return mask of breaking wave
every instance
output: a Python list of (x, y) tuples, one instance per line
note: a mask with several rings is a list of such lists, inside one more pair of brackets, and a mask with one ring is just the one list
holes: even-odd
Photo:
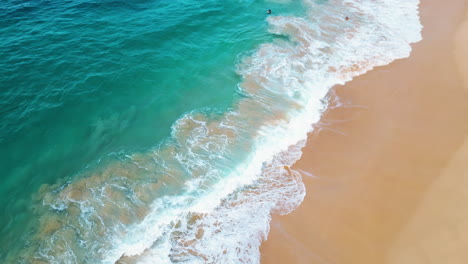
[(84, 173), (77, 179), (52, 185), (44, 185), (36, 195), (35, 211), (39, 220), (26, 245), (19, 255), (9, 257), (23, 262), (74, 263), (260, 263), (259, 245), (267, 238), (271, 213), (286, 214), (298, 207), (305, 195), (305, 189), (299, 173), (289, 168), (300, 156), (308, 133), (326, 107), (326, 95), (332, 86), (344, 83), (376, 66), (388, 64), (396, 59), (408, 57), (411, 50), (410, 44), (421, 40), (417, 0), (332, 0), (325, 2), (304, 0), (307, 11), (304, 17), (282, 16), (270, 16), (268, 20), (270, 33), (280, 36), (272, 42), (261, 45), (252, 55), (243, 57), (236, 70), (243, 80), (238, 86), (238, 91), (242, 96), (229, 111), (221, 113), (205, 110), (191, 112), (177, 120), (172, 127), (171, 139), (149, 152), (122, 156), (120, 161)]

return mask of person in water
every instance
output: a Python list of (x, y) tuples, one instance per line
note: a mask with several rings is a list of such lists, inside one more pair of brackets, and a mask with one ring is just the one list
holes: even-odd
[(345, 20), (346, 19), (347, 22), (349, 19), (350, 18), (346, 16)]
[(271, 9), (268, 9), (267, 14), (271, 14)]

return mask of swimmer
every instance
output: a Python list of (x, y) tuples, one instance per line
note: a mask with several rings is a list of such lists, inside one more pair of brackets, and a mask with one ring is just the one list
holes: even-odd
[(267, 14), (271, 14), (271, 9), (268, 9)]

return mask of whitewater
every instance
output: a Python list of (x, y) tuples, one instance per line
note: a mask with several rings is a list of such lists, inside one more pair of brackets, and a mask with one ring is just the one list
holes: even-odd
[(97, 171), (85, 172), (78, 178), (43, 186), (35, 196), (35, 213), (38, 217), (37, 228), (29, 235), (27, 246), (17, 254), (8, 256), (8, 260), (18, 260), (23, 263), (41, 262), (52, 263), (261, 263), (259, 246), (267, 238), (272, 214), (288, 214), (300, 205), (306, 193), (300, 173), (289, 168), (299, 159), (308, 134), (327, 106), (327, 94), (333, 86), (344, 83), (376, 67), (410, 56), (411, 44), (421, 40), (421, 25), (419, 19), (417, 0), (338, 0), (322, 1), (302, 0), (306, 8), (304, 16), (279, 16), (274, 13), (267, 18), (270, 33), (281, 37), (260, 46), (248, 54), (240, 54), (237, 72), (242, 78), (236, 89), (241, 96), (228, 111), (213, 112), (201, 109), (187, 113), (172, 125), (170, 138), (148, 152), (129, 154)]

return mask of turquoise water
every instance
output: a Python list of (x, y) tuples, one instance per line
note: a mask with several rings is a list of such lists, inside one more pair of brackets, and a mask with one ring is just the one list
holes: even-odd
[(240, 58), (254, 49), (261, 43), (272, 41), (273, 35), (267, 33), (266, 8), (282, 14), (299, 13), (302, 5), (295, 3), (284, 4), (259, 1), (85, 1), (81, 0), (61, 1), (6, 1), (0, 3), (0, 53), (2, 58), (0, 62), (0, 170), (3, 174), (0, 192), (1, 259), (10, 249), (19, 247), (28, 229), (24, 227), (31, 222), (31, 197), (44, 184), (52, 184), (76, 177), (79, 172), (89, 172), (126, 154), (147, 151), (169, 136), (171, 125), (186, 112), (196, 109), (219, 112), (227, 110), (238, 97), (236, 92), (240, 77), (235, 71)]
[(324, 111), (329, 89), (373, 68), (410, 55), (410, 43), (421, 40), (416, 0), (343, 1), (339, 0), (242, 0), (222, 1), (174, 0), (116, 1), (7, 1), (0, 3), (0, 169), (2, 176), (0, 210), (0, 263), (260, 263), (260, 245), (267, 237), (272, 214), (287, 214), (299, 206), (306, 193), (300, 174), (289, 168), (299, 159), (307, 136)]

